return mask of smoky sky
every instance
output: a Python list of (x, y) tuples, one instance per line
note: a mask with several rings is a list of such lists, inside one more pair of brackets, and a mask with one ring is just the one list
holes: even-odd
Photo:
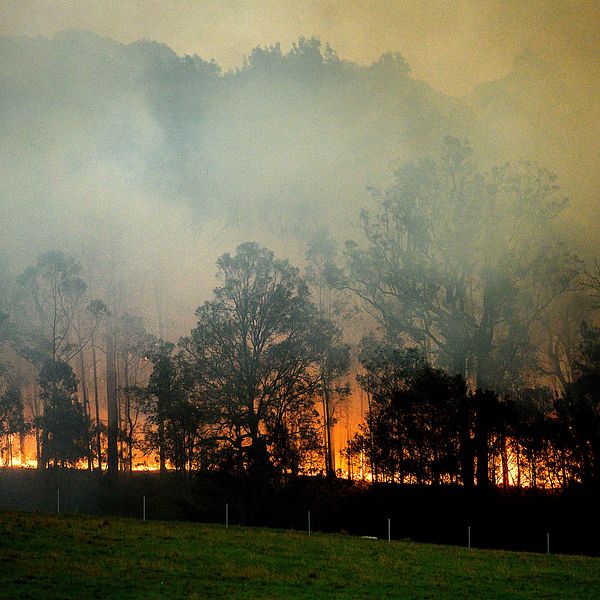
[[(444, 135), (468, 135), (485, 167), (510, 159), (532, 159), (550, 167), (573, 202), (569, 219), (590, 228), (587, 246), (597, 248), (597, 167), (600, 113), (598, 72), (600, 8), (599, 2), (464, 0), (454, 2), (227, 0), (189, 2), (170, 0), (3, 0), (0, 4), (0, 35), (45, 39), (16, 40), (11, 56), (0, 56), (0, 165), (0, 211), (4, 224), (0, 253), (16, 272), (33, 261), (37, 253), (58, 247), (96, 265), (118, 264), (132, 306), (152, 316), (156, 311), (156, 289), (176, 290), (177, 302), (171, 302), (172, 338), (187, 332), (196, 306), (210, 294), (216, 257), (252, 237), (294, 261), (303, 257), (306, 241), (285, 228), (308, 223), (307, 212), (338, 234), (338, 241), (354, 237), (358, 211), (371, 199), (366, 188), (384, 186), (395, 164), (435, 153)], [(214, 84), (219, 93), (200, 100), (183, 83), (179, 87), (159, 78), (131, 83), (133, 73), (141, 74), (155, 55), (172, 61), (168, 49), (135, 43), (138, 39), (156, 40), (181, 55), (196, 54), (207, 60), (212, 58), (225, 70), (238, 68), (255, 47), (281, 43), (284, 54), (299, 36), (315, 36), (331, 45), (342, 60), (369, 66), (385, 52), (400, 52), (411, 67), (411, 80), (347, 70), (347, 77), (326, 84), (302, 81), (287, 86), (267, 85), (255, 70), (251, 86), (235, 77)], [(203, 121), (182, 123), (182, 142), (174, 133), (178, 108), (201, 104)], [(186, 164), (173, 163), (198, 187), (179, 186), (178, 171), (167, 159), (190, 147)], [(516, 69), (513, 61), (527, 49), (543, 61)], [(56, 35), (65, 30), (92, 31), (106, 40)], [(113, 74), (115, 56), (127, 56), (118, 77)], [(148, 182), (147, 172), (161, 174), (161, 187)], [(161, 170), (147, 167), (160, 156)], [(241, 223), (230, 223), (234, 211)]]
[(213, 58), (225, 68), (236, 68), (253, 47), (281, 42), (284, 49), (300, 36), (317, 36), (326, 41), (345, 59), (360, 63), (370, 63), (386, 52), (401, 52), (411, 65), (414, 77), (424, 80), (446, 94), (461, 95), (469, 92), (479, 83), (504, 76), (510, 69), (514, 57), (527, 49), (567, 71), (582, 86), (593, 86), (598, 80), (598, 60), (600, 56), (600, 3), (593, 1), (519, 0), (391, 1), (325, 0), (206, 0), (196, 2), (176, 0), (4, 0), (0, 7), (0, 35), (50, 36), (64, 29), (90, 30), (121, 42), (148, 39), (165, 43), (179, 54), (197, 54), (205, 58)]

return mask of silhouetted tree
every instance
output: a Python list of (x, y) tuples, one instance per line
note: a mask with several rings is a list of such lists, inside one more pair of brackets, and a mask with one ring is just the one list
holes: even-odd
[(307, 432), (317, 427), (316, 412), (308, 410), (321, 388), (320, 362), (339, 334), (332, 323), (320, 315), (310, 299), (308, 288), (296, 269), (286, 261), (276, 259), (272, 252), (252, 242), (238, 246), (235, 256), (225, 254), (217, 260), (218, 276), (223, 285), (214, 290), (214, 299), (206, 302), (196, 311), (198, 322), (190, 337), (181, 342), (194, 375), (197, 393), (204, 396), (218, 417), (222, 442), (234, 449), (238, 468), (264, 475), (271, 470), (271, 459), (276, 451), (280, 465), (287, 465), (293, 449), (290, 445), (302, 431)]
[(155, 446), (158, 450), (160, 474), (164, 474), (166, 470), (167, 450), (167, 438), (166, 431), (168, 415), (172, 407), (180, 404), (182, 400), (183, 390), (176, 366), (172, 356), (174, 345), (162, 341), (151, 355), (153, 367), (147, 389), (151, 397), (149, 413), (152, 421), (157, 429)]
[(145, 384), (149, 374), (150, 357), (154, 355), (159, 344), (158, 340), (147, 332), (141, 317), (126, 313), (117, 318), (115, 330), (116, 340), (116, 358), (119, 365), (118, 406), (119, 415), (120, 443), (119, 452), (123, 468), (131, 473), (133, 466), (133, 455), (136, 442), (136, 435), (141, 407), (139, 395), (139, 387)]
[[(470, 402), (464, 381), (461, 376), (451, 376), (429, 365), (417, 350), (400, 350), (369, 340), (364, 340), (360, 360), (365, 372), (358, 376), (358, 382), (369, 396), (369, 407), (365, 422), (353, 444), (355, 450), (362, 449), (369, 457), (374, 480), (384, 480), (405, 483), (430, 483), (435, 484), (455, 482), (472, 476), (461, 462), (465, 455), (461, 433), (465, 405)], [(472, 469), (472, 460), (467, 466)]]
[(578, 349), (576, 363), (576, 380), (568, 386), (564, 397), (558, 401), (557, 410), (559, 417), (570, 437), (570, 445), (575, 462), (578, 479), (586, 486), (600, 486), (600, 328), (591, 326), (584, 322), (581, 327), (581, 342)]
[[(328, 319), (340, 326), (347, 309), (347, 303), (332, 283), (339, 275), (339, 270), (335, 264), (336, 254), (335, 245), (324, 230), (320, 230), (313, 236), (306, 253), (306, 279), (311, 288), (319, 311)], [(336, 420), (335, 412), (340, 402), (347, 398), (350, 392), (349, 385), (340, 384), (340, 378), (347, 373), (349, 367), (350, 349), (348, 345), (341, 342), (341, 332), (322, 356), (319, 364), (321, 383), (322, 409), (324, 434), (325, 466), (326, 475), (330, 477), (335, 476), (335, 463), (332, 430)]]
[(9, 385), (0, 395), (0, 435), (3, 439), (3, 446), (6, 453), (6, 459), (5, 464), (12, 466), (13, 462), (14, 446), (14, 437), (20, 438), (26, 434), (29, 429), (29, 424), (25, 418), (24, 413), (24, 406), (20, 391), (13, 385)]
[(74, 373), (69, 364), (64, 361), (47, 360), (43, 365), (39, 375), (40, 394), (44, 404), (44, 413), (42, 417), (43, 428), (45, 433), (42, 448), (42, 463), (62, 467), (73, 465), (86, 455), (87, 450), (86, 443), (89, 424), (77, 395), (77, 381)]
[[(91, 310), (83, 311), (86, 301), (85, 294), (87, 287), (80, 275), (80, 264), (72, 257), (56, 250), (39, 256), (34, 266), (30, 267), (18, 278), (20, 315), (16, 328), (14, 347), (38, 370), (39, 383), (45, 381), (46, 389), (39, 395), (42, 399), (42, 414), (36, 414), (33, 421), (36, 427), (41, 424), (56, 424), (55, 415), (45, 419), (46, 402), (52, 402), (53, 386), (51, 373), (57, 372), (54, 366), (67, 364), (79, 354), (89, 342), (103, 312), (93, 308), (94, 303), (90, 303)], [(48, 453), (43, 449), (49, 447), (49, 430), (43, 429), (35, 433), (42, 438), (38, 443), (42, 453), (38, 458), (38, 467), (46, 466)], [(82, 335), (82, 312), (91, 318), (85, 339)], [(89, 419), (89, 406), (84, 406), (84, 415)], [(87, 402), (87, 391), (84, 395), (84, 402)], [(89, 457), (90, 437), (87, 444)], [(84, 430), (88, 436), (87, 425)]]

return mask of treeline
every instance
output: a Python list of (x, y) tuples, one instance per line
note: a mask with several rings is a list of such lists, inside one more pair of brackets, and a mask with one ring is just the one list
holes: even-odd
[(583, 323), (581, 331), (582, 342), (576, 352), (576, 380), (557, 396), (544, 386), (525, 387), (501, 394), (491, 390), (469, 389), (463, 377), (432, 366), (413, 350), (400, 350), (386, 346), (364, 347), (360, 355), (363, 374), (358, 376), (359, 383), (368, 395), (369, 404), (365, 422), (346, 450), (349, 463), (356, 472), (365, 462), (375, 481), (409, 484), (461, 484), (467, 488), (496, 486), (568, 488), (581, 484), (587, 488), (597, 488), (600, 481), (600, 425), (597, 396), (600, 368), (597, 358), (600, 350), (600, 330)]
[(349, 347), (341, 342), (341, 332), (312, 300), (307, 284), (296, 269), (253, 242), (240, 246), (234, 256), (224, 255), (217, 261), (222, 285), (197, 311), (198, 326), (176, 346), (146, 332), (141, 319), (126, 313), (116, 316), (102, 300), (90, 300), (78, 261), (57, 251), (44, 254), (16, 280), (11, 315), (2, 312), (3, 369), (0, 422), (2, 426), (4, 464), (13, 464), (14, 440), (19, 439), (21, 460), (25, 453), (25, 437), (32, 433), (39, 468), (86, 465), (88, 469), (133, 471), (135, 456), (156, 456), (161, 472), (169, 466), (181, 472), (220, 469), (269, 475), (272, 469), (281, 474), (297, 474), (302, 470), (334, 470), (330, 444), (332, 406), (350, 391), (337, 381), (349, 368)]
[[(567, 205), (552, 174), (535, 164), (504, 165), (482, 173), (473, 166), (468, 144), (447, 137), (437, 159), (407, 164), (395, 171), (395, 182), (387, 190), (372, 190), (374, 210), (361, 213), (361, 237), (341, 250), (323, 231), (307, 247), (304, 272), (255, 243), (245, 243), (217, 260), (219, 287), (196, 311), (197, 325), (176, 345), (148, 334), (141, 319), (120, 309), (125, 300), (112, 285), (104, 301), (92, 298), (77, 259), (55, 251), (40, 256), (35, 265), (2, 287), (0, 330), (3, 363), (0, 417), (5, 463), (10, 464), (17, 442), (24, 455), (27, 435), (32, 434), (38, 467), (81, 465), (114, 473), (133, 470), (138, 456), (156, 457), (161, 472), (169, 467), (186, 475), (200, 471), (225, 471), (274, 480), (321, 472), (334, 477), (339, 464), (349, 476), (404, 483), (552, 487), (597, 486), (600, 476), (600, 331), (592, 325), (600, 273), (587, 268), (566, 241), (561, 213)], [(354, 378), (367, 395), (368, 409), (359, 432), (348, 444), (341, 463), (333, 453), (332, 434), (338, 405), (348, 400)], [(370, 331), (355, 354), (351, 346), (359, 319)]]

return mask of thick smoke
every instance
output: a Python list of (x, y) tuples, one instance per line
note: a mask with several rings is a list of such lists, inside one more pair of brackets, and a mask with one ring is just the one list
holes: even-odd
[[(189, 56), (180, 57), (166, 46), (148, 41), (125, 45), (88, 33), (58, 33), (53, 39), (3, 38), (0, 44), (2, 71), (0, 117), (4, 134), (0, 142), (1, 200), (5, 227), (1, 249), (14, 274), (32, 262), (38, 253), (57, 247), (82, 258), (100, 295), (108, 277), (123, 288), (131, 309), (145, 314), (149, 323), (157, 327), (156, 296), (168, 290), (166, 322), (174, 339), (188, 330), (194, 308), (211, 291), (215, 257), (246, 239), (257, 239), (293, 261), (301, 262), (310, 235), (325, 225), (337, 240), (355, 236), (354, 226), (359, 209), (369, 204), (368, 186), (384, 187), (394, 166), (406, 160), (435, 155), (445, 134), (469, 137), (483, 167), (514, 159), (538, 160), (558, 173), (559, 180), (572, 200), (571, 216), (575, 228), (583, 220), (592, 239), (599, 234), (589, 226), (596, 183), (592, 165), (597, 143), (588, 122), (595, 114), (592, 103), (588, 114), (580, 110), (582, 99), (553, 66), (529, 53), (517, 59), (512, 72), (503, 80), (487, 83), (462, 101), (446, 97), (410, 75), (409, 66), (398, 55), (386, 55), (367, 67), (346, 61), (315, 40), (298, 40), (288, 53), (276, 46), (249, 51), (244, 69), (224, 73), (216, 63)], [(560, 92), (572, 99), (566, 105)]]

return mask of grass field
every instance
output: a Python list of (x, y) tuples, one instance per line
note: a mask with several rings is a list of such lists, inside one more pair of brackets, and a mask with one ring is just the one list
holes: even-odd
[(600, 559), (596, 558), (503, 552), (364, 539), (347, 536), (259, 529), (173, 522), (141, 522), (136, 520), (20, 513), (0, 513), (0, 598), (74, 598), (363, 598), (594, 598), (600, 598)]

